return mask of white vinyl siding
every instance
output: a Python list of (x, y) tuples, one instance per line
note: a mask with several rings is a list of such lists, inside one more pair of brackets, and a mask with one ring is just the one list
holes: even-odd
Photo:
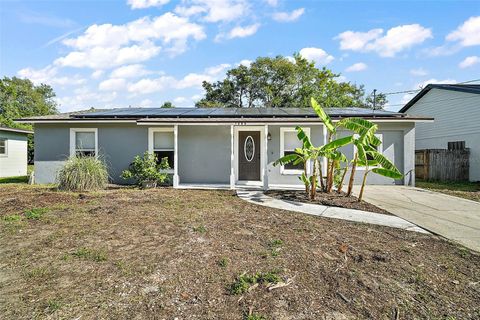
[(0, 177), (4, 177), (23, 176), (27, 174), (27, 137), (25, 134), (21, 134), (10, 132), (6, 132), (0, 131)]
[(425, 149), (448, 149), (448, 141), (465, 141), (466, 147), (470, 149), (470, 181), (480, 181), (480, 94), (476, 94), (439, 89), (432, 89), (405, 112), (411, 115), (427, 116), (435, 118), (433, 123), (417, 123), (415, 131), (416, 139), (416, 150)]

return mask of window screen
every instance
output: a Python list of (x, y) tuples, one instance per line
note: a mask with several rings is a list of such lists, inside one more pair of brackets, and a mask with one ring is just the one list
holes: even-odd
[(448, 150), (464, 150), (465, 148), (465, 141), (456, 141), (452, 142), (448, 142)]
[(174, 137), (173, 132), (154, 132), (154, 149), (174, 149)]
[(75, 155), (78, 156), (95, 156), (96, 145), (94, 144), (96, 143), (95, 138), (95, 132), (87, 131), (84, 132), (80, 131), (76, 131), (75, 134)]

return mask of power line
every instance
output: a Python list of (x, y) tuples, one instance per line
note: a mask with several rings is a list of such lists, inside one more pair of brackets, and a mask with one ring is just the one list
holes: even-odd
[[(426, 101), (422, 103), (424, 104), (434, 103), (446, 101), (460, 100), (465, 99), (478, 98), (478, 96), (471, 96), (469, 97), (462, 97), (446, 99), (432, 100), (434, 101)], [(403, 106), (407, 103), (403, 103), (401, 104), (387, 105), (388, 107)]]
[[(382, 93), (383, 95), (387, 95), (402, 94), (413, 93), (420, 92), (423, 88), (421, 89), (415, 89), (402, 91), (390, 92), (386, 93)], [(460, 82), (454, 83), (457, 84), (463, 84), (475, 82), (479, 82), (480, 80), (480, 79), (473, 79), (475, 80), (471, 80)]]

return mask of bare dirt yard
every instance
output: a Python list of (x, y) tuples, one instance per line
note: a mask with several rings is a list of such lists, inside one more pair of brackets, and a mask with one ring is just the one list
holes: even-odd
[(480, 258), (477, 254), (436, 237), (384, 227), (327, 219), (257, 206), (238, 199), (233, 192), (164, 189), (150, 190), (119, 189), (85, 194), (58, 192), (50, 188), (11, 184), (0, 186), (0, 319), (295, 319), (480, 319)]

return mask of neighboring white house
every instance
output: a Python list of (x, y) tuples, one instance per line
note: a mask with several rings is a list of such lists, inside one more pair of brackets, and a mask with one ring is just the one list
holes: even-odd
[(465, 145), (465, 147), (470, 149), (470, 166), (469, 175), (470, 181), (480, 181), (480, 85), (460, 84), (429, 84), (401, 109), (400, 112), (415, 115), (429, 116), (435, 119), (433, 123), (418, 123), (415, 128), (416, 132), (416, 150), (427, 149), (448, 149), (448, 144), (455, 145)]
[(23, 176), (27, 175), (27, 135), (34, 133), (31, 131), (18, 129), (0, 126), (0, 178), (6, 177)]

